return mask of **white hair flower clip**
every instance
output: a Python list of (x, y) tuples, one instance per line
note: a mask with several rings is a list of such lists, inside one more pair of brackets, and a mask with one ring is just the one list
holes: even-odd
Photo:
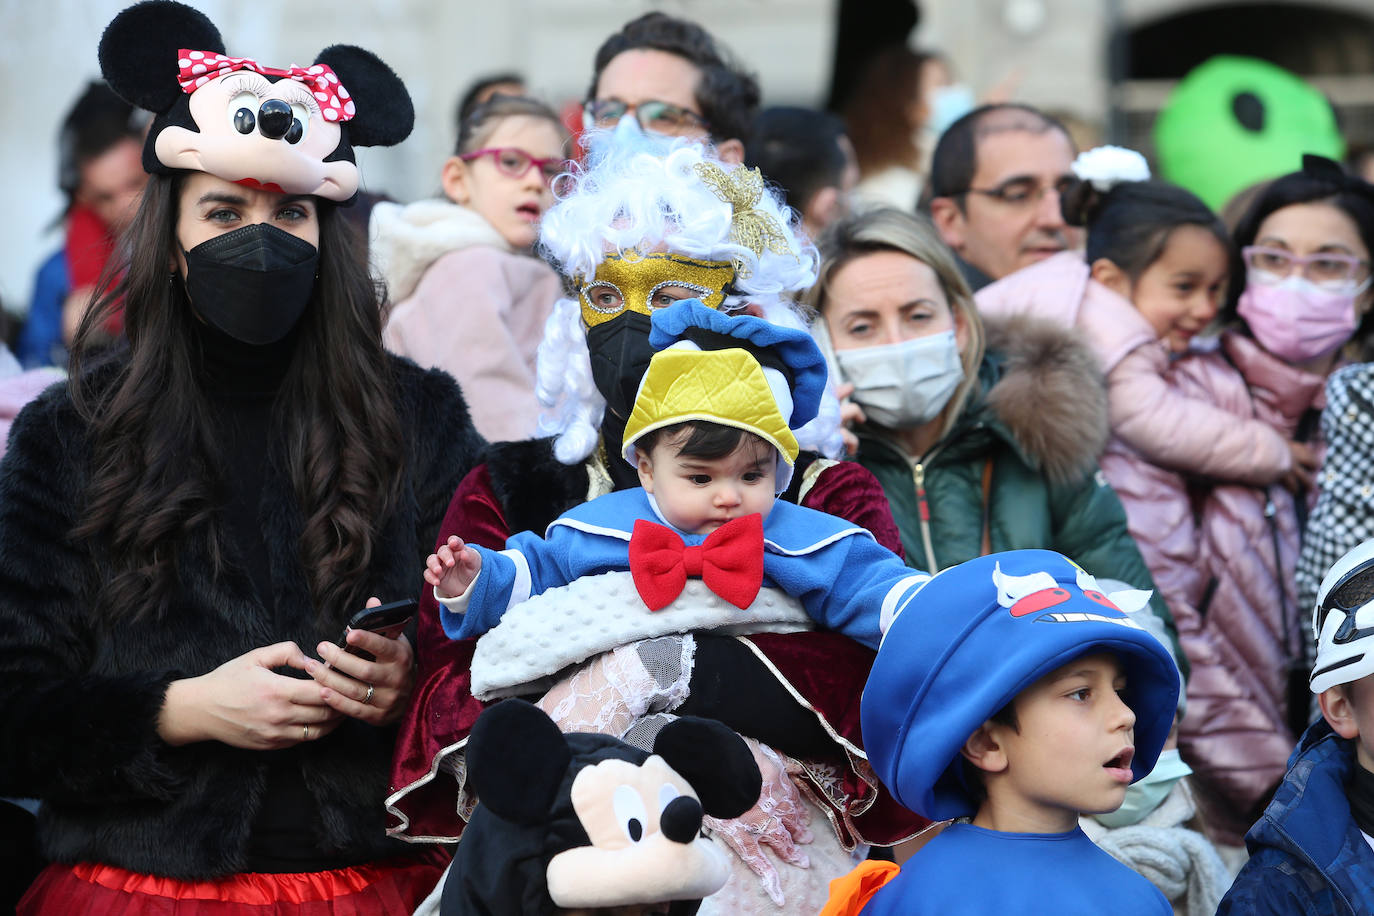
[(1137, 151), (1117, 146), (1105, 145), (1080, 153), (1071, 166), (1076, 177), (1091, 184), (1099, 193), (1107, 193), (1118, 183), (1150, 180), (1151, 174), (1145, 157)]

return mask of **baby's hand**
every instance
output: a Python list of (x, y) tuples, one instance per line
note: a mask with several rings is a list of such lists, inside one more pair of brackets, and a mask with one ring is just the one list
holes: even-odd
[(480, 571), (482, 563), (480, 554), (456, 536), (450, 536), (445, 544), (439, 547), (437, 553), (429, 555), (424, 574), (425, 581), (436, 589), (439, 597), (452, 598), (464, 593)]

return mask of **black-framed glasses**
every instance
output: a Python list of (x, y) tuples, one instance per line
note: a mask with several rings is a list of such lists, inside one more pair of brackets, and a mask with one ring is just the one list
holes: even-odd
[(584, 127), (613, 127), (628, 111), (632, 113), (643, 129), (669, 135), (679, 135), (709, 130), (709, 124), (705, 118), (696, 112), (670, 103), (654, 100), (648, 100), (632, 105), (613, 99), (601, 100), (590, 100), (584, 103), (583, 110)]
[(1044, 184), (1033, 178), (1027, 177), (1013, 178), (993, 188), (978, 188), (970, 187), (960, 194), (979, 194), (993, 199), (1010, 207), (1019, 208), (1033, 208), (1039, 205), (1047, 193), (1052, 191), (1061, 199), (1079, 185), (1080, 179), (1072, 175), (1063, 175), (1051, 185)]

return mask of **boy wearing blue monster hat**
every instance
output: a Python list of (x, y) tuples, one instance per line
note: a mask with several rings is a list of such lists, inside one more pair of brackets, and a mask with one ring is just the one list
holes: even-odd
[(901, 867), (871, 862), (833, 884), (828, 914), (1012, 913), (1099, 916), (1171, 916), (1170, 904), (1152, 884), (1096, 847), (1078, 827), (1078, 816), (1118, 808), (1130, 783), (1150, 773), (1171, 726), (1179, 687), (1178, 669), (1164, 646), (1121, 609), (1134, 610), (1148, 598), (1148, 592), (1103, 593), (1091, 576), (1065, 557), (1046, 550), (1023, 550), (981, 557), (943, 571), (924, 586), (887, 629), (862, 699), (862, 720), (867, 752), (877, 774), (900, 803), (932, 820), (956, 819)]

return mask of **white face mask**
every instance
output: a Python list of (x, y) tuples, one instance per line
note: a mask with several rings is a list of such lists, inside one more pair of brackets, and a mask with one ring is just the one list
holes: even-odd
[(937, 418), (964, 377), (957, 340), (953, 329), (888, 345), (835, 351), (838, 367), (843, 378), (855, 386), (851, 399), (861, 406), (870, 421), (891, 429), (898, 429), (921, 425)]
[(969, 86), (962, 84), (953, 84), (934, 88), (925, 96), (929, 113), (924, 129), (929, 136), (938, 139), (953, 123), (976, 107), (977, 103), (975, 94)]
[(1151, 772), (1128, 788), (1122, 806), (1115, 811), (1093, 815), (1094, 819), (1108, 828), (1118, 828), (1137, 824), (1158, 807), (1182, 778), (1192, 772), (1190, 768), (1182, 759), (1178, 750), (1174, 748), (1161, 752), (1154, 768)]

